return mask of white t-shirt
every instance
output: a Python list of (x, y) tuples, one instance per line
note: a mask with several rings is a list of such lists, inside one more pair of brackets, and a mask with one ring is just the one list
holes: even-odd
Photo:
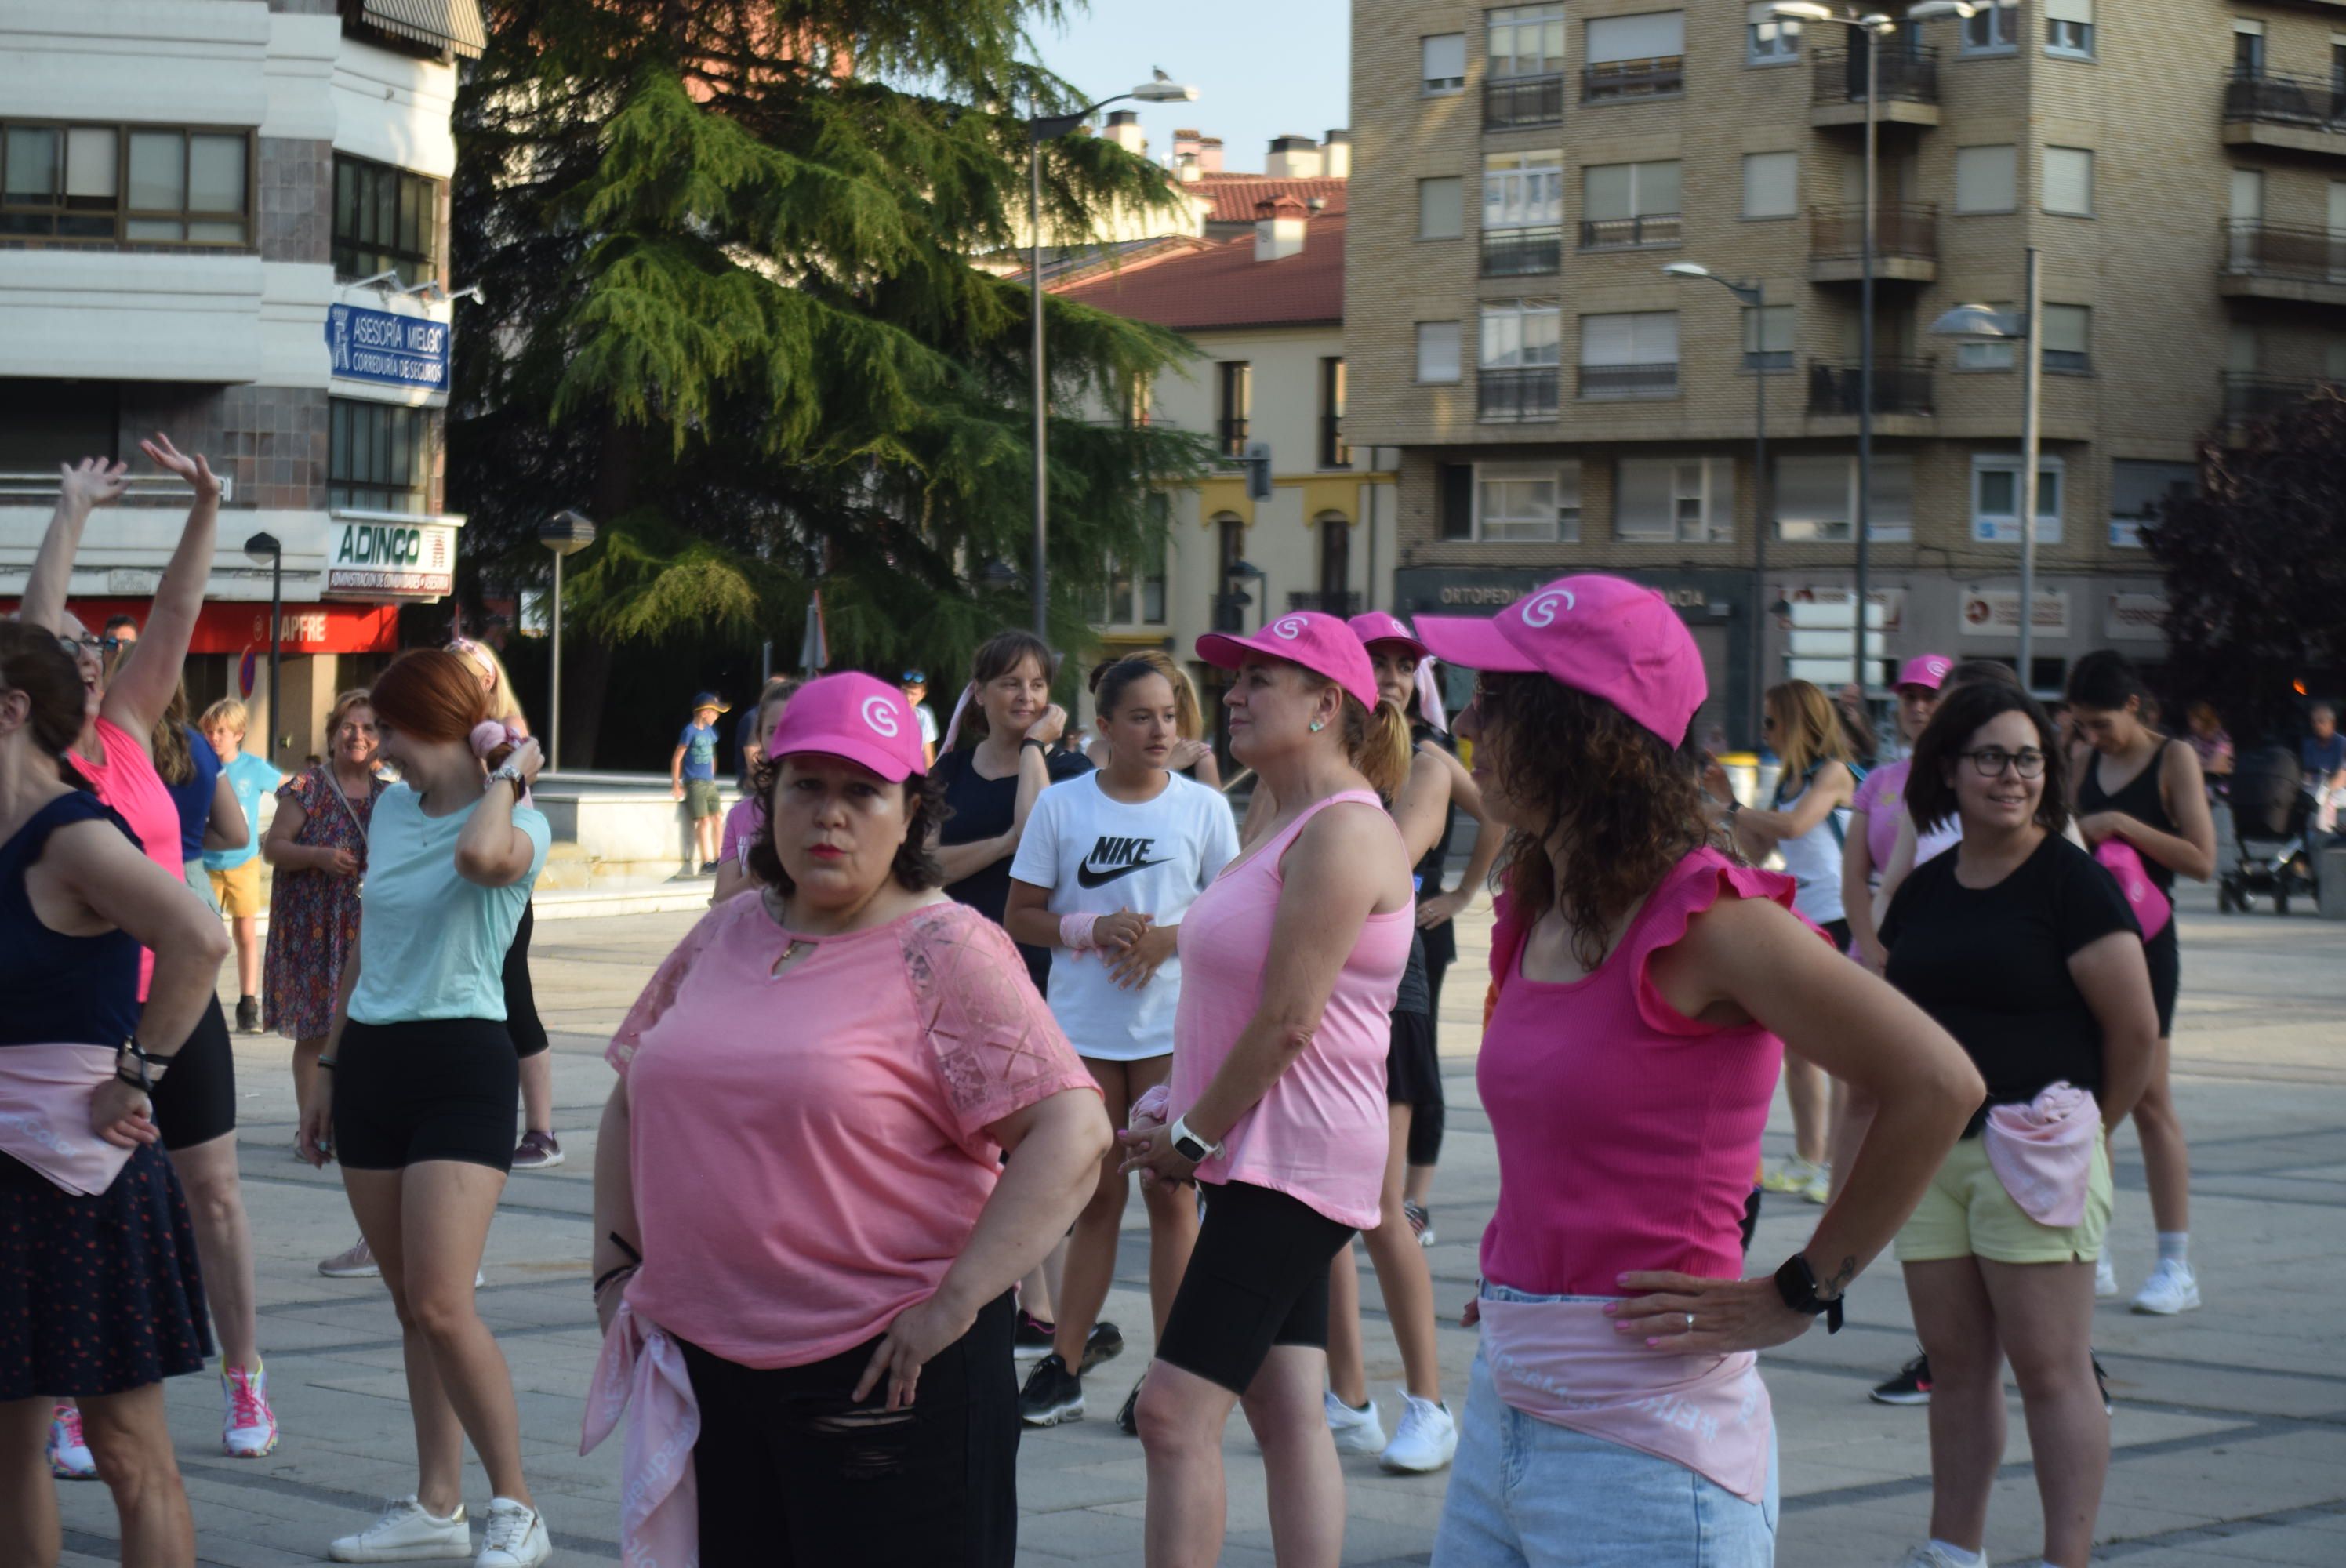
[(912, 705), (923, 742), (932, 748), (939, 742), (939, 733), (936, 718), (925, 702)]
[[(1036, 798), (1011, 868), (1012, 880), (1046, 890), (1051, 913), (1110, 913), (1125, 909), (1152, 916), (1158, 926), (1177, 925), (1188, 906), (1239, 851), (1238, 835), (1229, 805), (1219, 791), (1174, 774), (1155, 799), (1142, 804), (1121, 803), (1103, 792), (1095, 770), (1047, 788)], [(1178, 957), (1169, 957), (1147, 985), (1134, 991), (1118, 988), (1100, 952), (1056, 949), (1050, 970), (1047, 999), (1060, 1026), (1082, 1055), (1109, 1062), (1139, 1060), (1170, 1054), (1180, 980)]]

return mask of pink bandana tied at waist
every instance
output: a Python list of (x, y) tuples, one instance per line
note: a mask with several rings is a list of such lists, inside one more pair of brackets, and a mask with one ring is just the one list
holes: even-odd
[(117, 1048), (88, 1044), (26, 1044), (0, 1048), (0, 1150), (32, 1168), (70, 1196), (93, 1196), (107, 1191), (135, 1151), (107, 1142), (91, 1129), (91, 1102), (96, 1089), (114, 1077)]
[(1999, 1105), (1989, 1111), (1982, 1132), (1988, 1166), (2018, 1207), (2038, 1224), (2060, 1230), (2081, 1224), (2088, 1199), (2093, 1156), (2103, 1128), (2098, 1105), (2093, 1093), (2056, 1080), (2027, 1105)]
[(1484, 1359), (1501, 1400), (1526, 1415), (1681, 1464), (1749, 1502), (1760, 1503), (1765, 1493), (1772, 1444), (1772, 1410), (1751, 1351), (1719, 1357), (1656, 1353), (1619, 1334), (1597, 1300), (1519, 1301), (1484, 1296), (1479, 1303)]
[(583, 1425), (580, 1454), (591, 1452), (612, 1432), (625, 1410), (620, 1533), (624, 1568), (697, 1568), (699, 1564), (697, 1485), (692, 1454), (700, 1431), (700, 1416), (681, 1348), (672, 1337), (637, 1314), (623, 1296), (593, 1373)]

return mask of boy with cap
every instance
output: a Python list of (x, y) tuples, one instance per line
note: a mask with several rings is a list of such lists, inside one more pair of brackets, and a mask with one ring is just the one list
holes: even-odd
[(698, 859), (698, 875), (714, 875), (719, 852), (722, 804), (715, 767), (719, 736), (715, 720), (730, 708), (712, 692), (703, 691), (693, 699), (693, 720), (681, 731), (671, 759), (671, 782), (674, 799), (687, 803)]

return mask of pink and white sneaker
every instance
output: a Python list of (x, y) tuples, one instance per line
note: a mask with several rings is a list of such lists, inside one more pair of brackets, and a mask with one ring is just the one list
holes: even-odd
[(64, 1480), (97, 1479), (97, 1466), (86, 1441), (77, 1404), (61, 1400), (55, 1405), (46, 1454), (54, 1478)]
[(221, 1377), (226, 1409), (223, 1430), (223, 1451), (231, 1457), (258, 1458), (270, 1454), (279, 1441), (279, 1428), (267, 1397), (265, 1367), (257, 1366), (250, 1370), (233, 1367), (224, 1367)]

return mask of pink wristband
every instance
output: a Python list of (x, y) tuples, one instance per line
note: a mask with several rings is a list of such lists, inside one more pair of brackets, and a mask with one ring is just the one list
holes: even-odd
[(1060, 943), (1068, 949), (1079, 951), (1096, 947), (1096, 928), (1100, 916), (1095, 913), (1073, 913), (1061, 916), (1060, 922)]

